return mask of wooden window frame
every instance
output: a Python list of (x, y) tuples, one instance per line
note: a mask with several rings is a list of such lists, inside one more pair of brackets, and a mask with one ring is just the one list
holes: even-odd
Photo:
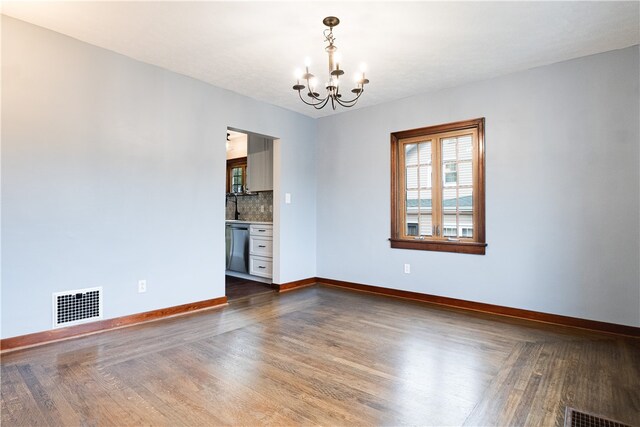
[[(391, 133), (391, 235), (390, 242), (391, 248), (451, 252), (484, 255), (486, 246), (485, 225), (485, 140), (484, 136), (485, 118), (474, 119), (439, 125)], [(426, 138), (437, 135), (441, 139), (445, 133), (455, 133), (467, 130), (476, 130), (476, 143), (473, 149), (472, 161), (474, 238), (457, 241), (450, 241), (442, 236), (433, 236), (425, 238), (406, 237), (405, 232), (405, 170), (403, 145), (401, 141), (412, 138)], [(436, 202), (440, 203), (441, 192), (444, 187), (441, 183), (442, 175), (433, 178), (432, 189), (432, 207), (436, 207)], [(439, 142), (438, 138), (433, 138), (432, 151)], [(439, 155), (437, 159), (440, 164), (436, 170), (440, 170), (441, 163)], [(434, 222), (436, 222), (435, 214), (432, 212)]]
[(232, 172), (234, 168), (242, 167), (242, 179), (243, 185), (246, 189), (246, 180), (247, 157), (238, 158), (232, 159), (227, 160), (227, 166), (226, 177), (227, 175), (226, 184), (226, 192), (229, 193), (231, 192)]

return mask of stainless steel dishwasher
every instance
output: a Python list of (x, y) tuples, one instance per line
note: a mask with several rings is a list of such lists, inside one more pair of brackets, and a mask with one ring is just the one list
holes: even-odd
[(226, 270), (248, 273), (249, 269), (249, 224), (239, 223), (226, 224), (225, 230), (226, 232)]

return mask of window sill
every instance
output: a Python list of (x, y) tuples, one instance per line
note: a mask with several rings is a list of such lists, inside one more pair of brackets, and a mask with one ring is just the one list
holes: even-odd
[(469, 242), (434, 241), (424, 240), (410, 240), (389, 238), (391, 248), (419, 250), (460, 253), (480, 255), (484, 255), (487, 243)]

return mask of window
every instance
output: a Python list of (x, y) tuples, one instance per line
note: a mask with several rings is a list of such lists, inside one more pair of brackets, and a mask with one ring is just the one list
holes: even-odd
[(398, 248), (484, 254), (486, 245), (484, 219), (484, 118), (393, 133), (391, 137), (391, 248)]
[(244, 184), (243, 180), (243, 176), (244, 168), (242, 167), (235, 167), (231, 169), (231, 192), (236, 193), (241, 192)]
[(246, 175), (247, 157), (240, 158), (227, 160), (227, 193), (240, 193), (244, 191), (246, 184)]

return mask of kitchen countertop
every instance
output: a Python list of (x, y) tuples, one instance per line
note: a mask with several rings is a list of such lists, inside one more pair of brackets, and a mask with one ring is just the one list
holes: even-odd
[(230, 223), (249, 224), (256, 224), (267, 225), (271, 225), (274, 223), (270, 222), (253, 221), (239, 220), (225, 220), (225, 223)]

